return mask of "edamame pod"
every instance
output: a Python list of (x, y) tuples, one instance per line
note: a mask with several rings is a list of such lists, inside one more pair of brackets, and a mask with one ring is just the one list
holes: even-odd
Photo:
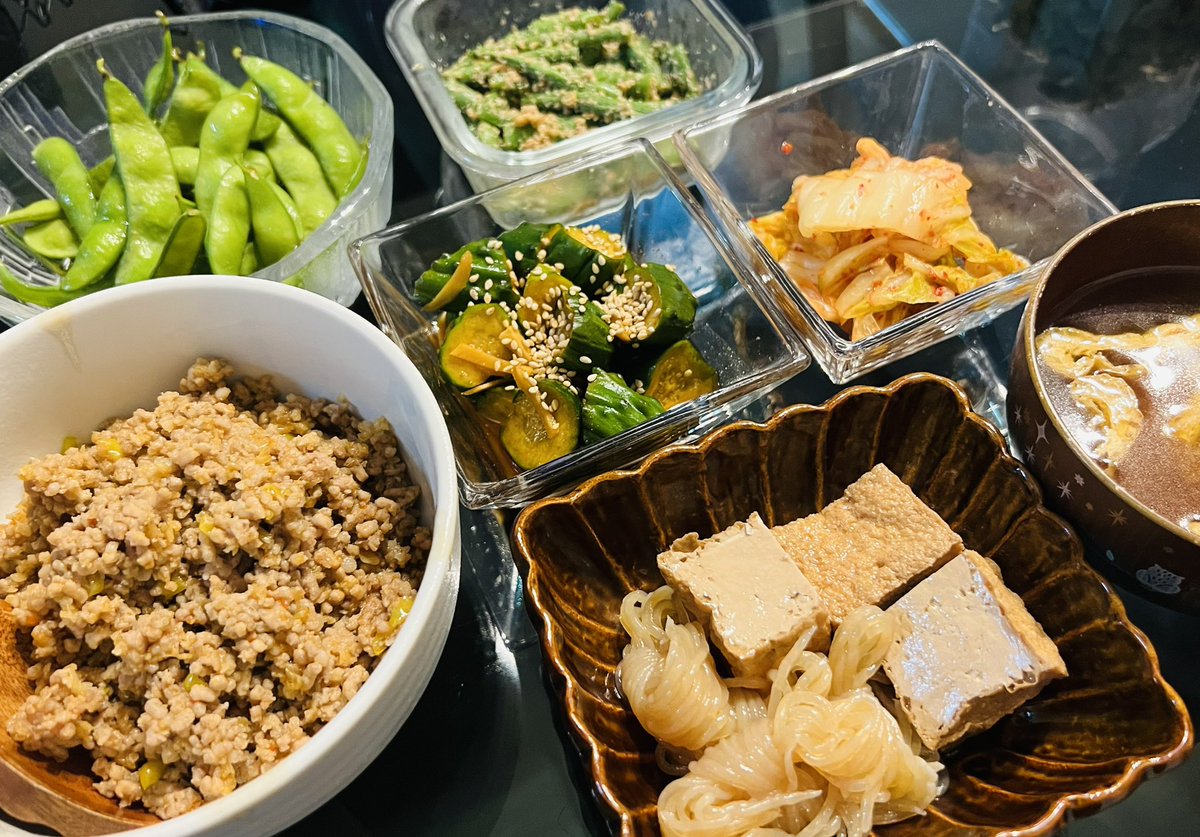
[(73, 260), (60, 285), (64, 291), (73, 291), (88, 287), (108, 273), (119, 260), (124, 250), (126, 239), (126, 225), (124, 221), (100, 221), (95, 224), (80, 244), (77, 256)]
[(253, 243), (248, 242), (244, 248), (240, 265), (239, 274), (245, 276), (249, 276), (258, 271), (260, 267), (256, 249)]
[(249, 145), (251, 133), (260, 105), (257, 88), (237, 91), (221, 100), (208, 115), (204, 123), (199, 142), (199, 154), (194, 191), (198, 208), (211, 222), (216, 192), (228, 170), (239, 166)]
[(188, 275), (193, 272), (195, 264), (205, 243), (207, 225), (198, 210), (189, 210), (181, 215), (172, 233), (162, 259), (155, 272), (155, 277)]
[(325, 178), (318, 160), (311, 150), (299, 139), (285, 122), (265, 144), (265, 151), (278, 177), (296, 202), (306, 232), (311, 232), (321, 225), (337, 207), (337, 199)]
[(206, 215), (208, 227), (205, 236), (205, 250), (212, 273), (236, 275), (241, 272), (243, 252), (248, 242), (251, 230), (250, 213), (244, 174), (240, 166), (231, 166), (221, 178), (212, 203), (211, 212)]
[(299, 244), (300, 239), (284, 204), (270, 188), (269, 182), (247, 167), (244, 171), (246, 178), (246, 189), (249, 199), (251, 222), (259, 264), (265, 267), (273, 264), (292, 252)]
[(262, 90), (297, 134), (310, 146), (336, 195), (341, 198), (346, 194), (359, 166), (361, 149), (357, 141), (337, 112), (302, 79), (287, 69), (261, 58), (241, 54), (239, 49), (234, 52), (245, 72)]
[(170, 151), (173, 167), (180, 184), (190, 186), (195, 184), (197, 173), (200, 153), (198, 148), (191, 146), (171, 146)]
[(253, 171), (261, 178), (267, 181), (276, 181), (275, 173), (272, 165), (269, 159), (265, 153), (256, 149), (248, 149), (245, 154), (243, 160), (243, 165), (248, 169)]
[[(260, 108), (251, 136), (252, 142), (262, 143), (272, 136), (282, 121), (279, 117), (265, 108)], [(249, 80), (242, 85), (241, 90), (246, 90), (256, 86), (252, 80)], [(261, 91), (256, 89), (260, 102), (263, 98)]]
[(167, 144), (132, 92), (105, 70), (102, 59), (97, 66), (105, 76), (104, 90), (109, 120), (109, 131), (116, 161), (116, 169), (124, 189), (128, 220), (126, 244), (116, 270), (115, 283), (122, 284), (150, 278), (161, 259), (162, 253), (180, 212), (181, 195)]
[(104, 277), (118, 262), (123, 252), (127, 236), (127, 222), (123, 187), (118, 177), (111, 177), (105, 185), (97, 205), (97, 221), (79, 246), (79, 252), (72, 262), (61, 283), (63, 290), (72, 291), (87, 287)]
[(22, 239), (26, 247), (35, 254), (51, 261), (58, 261), (76, 257), (80, 243), (67, 223), (64, 219), (54, 219), (31, 226), (24, 232)]
[(168, 98), (175, 81), (172, 40), (168, 20), (160, 10), (156, 14), (163, 28), (161, 56), (148, 72), (144, 82), (143, 95), (146, 112), (152, 116)]
[(115, 159), (111, 154), (95, 166), (88, 170), (89, 180), (94, 195), (99, 195), (113, 172), (115, 167)]
[(301, 243), (306, 236), (306, 233), (301, 215), (295, 202), (285, 189), (277, 183), (273, 181), (268, 181), (268, 185), (283, 204), (293, 224), (298, 239)]
[(76, 235), (81, 238), (87, 234), (95, 220), (95, 198), (87, 170), (73, 144), (61, 137), (50, 137), (40, 142), (33, 150), (33, 160), (38, 169), (53, 185), (64, 215)]
[(196, 146), (205, 120), (211, 110), (222, 98), (220, 79), (199, 57), (191, 56), (184, 63), (160, 125), (161, 133), (169, 146)]
[(11, 297), (16, 300), (46, 308), (52, 307), (77, 298), (112, 284), (105, 282), (77, 291), (66, 291), (58, 287), (31, 285), (21, 280), (4, 264), (0, 262), (0, 288)]
[(12, 210), (0, 217), (0, 226), (30, 223), (39, 223), (56, 219), (62, 217), (61, 205), (56, 200), (47, 198), (33, 202), (21, 208)]

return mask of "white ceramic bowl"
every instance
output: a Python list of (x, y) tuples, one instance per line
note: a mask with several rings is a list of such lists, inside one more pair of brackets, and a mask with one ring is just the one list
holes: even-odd
[[(432, 521), (433, 543), (424, 577), (406, 624), (367, 681), (346, 707), (299, 751), (233, 793), (185, 815), (136, 831), (140, 835), (268, 835), (294, 823), (339, 792), (382, 751), (412, 710), (429, 681), (449, 631), (458, 589), (460, 552), (456, 473), (449, 435), (439, 407), (418, 371), (396, 345), (361, 317), (316, 294), (281, 285), (238, 278), (204, 276), (163, 280), (108, 290), (53, 309), (0, 334), (0, 516), (12, 511), (23, 491), (15, 472), (30, 458), (58, 450), (65, 435), (84, 437), (103, 420), (153, 405), (159, 392), (174, 388), (197, 356), (223, 357), (241, 373), (272, 373), (283, 391), (328, 398), (347, 397), (365, 418), (386, 417), (394, 428), (413, 476), (422, 489), (424, 519)], [(0, 821), (0, 834), (30, 834)]]

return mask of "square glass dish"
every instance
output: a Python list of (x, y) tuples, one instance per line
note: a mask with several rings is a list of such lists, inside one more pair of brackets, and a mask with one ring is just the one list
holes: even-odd
[[(292, 16), (253, 11), (170, 17), (170, 28), (175, 48), (183, 54), (205, 46), (207, 64), (237, 86), (247, 79), (231, 52), (234, 46), (276, 62), (309, 79), (343, 119), (356, 138), (368, 140), (370, 153), (362, 178), (355, 189), (342, 198), (334, 212), (287, 256), (255, 273), (255, 277), (275, 281), (288, 280), (348, 306), (360, 292), (348, 263), (346, 243), (386, 225), (391, 211), (394, 125), (392, 100), (385, 87), (356, 52), (331, 30)], [(103, 58), (108, 68), (140, 96), (145, 75), (162, 54), (162, 26), (156, 17), (146, 17), (103, 26), (61, 44), (0, 82), (0, 213), (53, 195), (55, 191), (30, 160), (33, 147), (48, 136), (63, 136), (74, 144), (86, 166), (94, 166), (110, 155), (108, 122), (97, 59)], [(59, 278), (11, 236), (0, 236), (0, 259), (26, 282), (37, 285), (55, 285)], [(13, 324), (43, 310), (0, 294), (0, 319)]]
[[(716, 222), (737, 253), (799, 329), (819, 365), (834, 382), (842, 383), (986, 322), (1026, 300), (1044, 261), (1077, 232), (1116, 211), (1114, 206), (1015, 111), (938, 42), (924, 42), (848, 68), (705, 121), (675, 134), (675, 141)], [(752, 233), (747, 220), (782, 209), (796, 177), (845, 168), (856, 157), (855, 144), (862, 137), (873, 137), (893, 154), (910, 159), (934, 155), (959, 163), (973, 185), (969, 196), (975, 222), (997, 244), (1029, 259), (1028, 268), (921, 311), (864, 339), (852, 342), (844, 331), (824, 320)]]
[[(595, 474), (626, 466), (671, 443), (698, 436), (806, 367), (810, 361), (791, 322), (774, 314), (757, 281), (743, 271), (695, 199), (647, 140), (633, 140), (423, 215), (357, 241), (351, 247), (351, 259), (382, 329), (406, 351), (435, 393), (447, 420), (456, 454), (462, 503), (472, 508), (521, 505), (566, 489)], [(694, 329), (688, 338), (719, 376), (717, 390), (677, 406), (618, 435), (575, 449), (572, 453), (529, 470), (518, 470), (500, 443), (497, 425), (477, 415), (474, 405), (443, 377), (439, 362), (437, 321), (414, 300), (414, 284), (433, 261), (466, 243), (499, 234), (523, 221), (597, 226), (621, 234), (635, 261), (671, 265), (698, 300)], [(604, 203), (592, 202), (572, 216), (559, 215), (555, 208), (592, 192), (598, 179), (611, 184), (616, 176), (624, 195)]]
[(444, 85), (440, 73), (473, 46), (526, 25), (543, 15), (566, 8), (600, 6), (602, 0), (532, 0), (523, 4), (506, 0), (398, 0), (385, 20), (387, 42), (446, 153), (462, 168), (474, 191), (479, 192), (572, 159), (602, 146), (637, 136), (661, 143), (660, 150), (671, 159), (670, 133), (709, 114), (747, 103), (759, 86), (763, 64), (748, 36), (718, 1), (710, 0), (626, 0), (627, 14), (639, 33), (683, 45), (705, 90), (700, 96), (649, 114), (613, 123), (541, 149), (519, 152), (499, 150), (477, 139)]

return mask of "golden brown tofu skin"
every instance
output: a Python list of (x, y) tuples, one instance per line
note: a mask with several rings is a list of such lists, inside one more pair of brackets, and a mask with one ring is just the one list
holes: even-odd
[(925, 745), (939, 751), (974, 733), (984, 731), (1039, 693), (1049, 681), (1066, 675), (1066, 667), (1054, 643), (1026, 609), (1020, 597), (1006, 587), (994, 563), (969, 549), (935, 572), (888, 609), (899, 616), (900, 630), (884, 661), (884, 669), (895, 689), (896, 701)]
[(836, 627), (854, 609), (871, 604), (884, 609), (920, 581), (963, 550), (961, 538), (934, 512), (918, 499), (911, 489), (883, 464), (878, 464), (846, 489), (844, 496), (813, 515), (772, 529), (782, 546), (817, 589)]
[(694, 533), (677, 540), (670, 550), (657, 556), (660, 571), (691, 613), (705, 626), (711, 639), (738, 676), (751, 677), (762, 676), (775, 666), (805, 632), (813, 631), (810, 648), (826, 648), (829, 640), (829, 616), (815, 589), (786, 553), (756, 512), (745, 522), (736, 524), (704, 541)]

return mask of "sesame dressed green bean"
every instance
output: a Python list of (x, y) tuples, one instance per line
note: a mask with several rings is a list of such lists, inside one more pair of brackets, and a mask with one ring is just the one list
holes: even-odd
[(702, 93), (684, 46), (652, 39), (638, 32), (630, 21), (622, 19), (626, 8), (619, 2), (611, 2), (601, 9), (569, 9), (541, 16), (525, 27), (470, 48), (458, 61), (441, 71), (446, 88), (476, 135), (485, 144), (506, 150), (523, 151), (535, 150), (604, 125), (656, 111)]

